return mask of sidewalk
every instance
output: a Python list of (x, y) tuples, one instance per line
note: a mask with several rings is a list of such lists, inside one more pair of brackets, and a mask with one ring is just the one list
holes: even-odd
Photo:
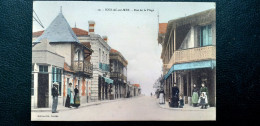
[[(57, 111), (67, 111), (75, 109), (79, 109), (85, 107), (97, 105), (105, 103), (114, 102), (123, 100), (132, 99), (130, 98), (122, 98), (118, 99), (110, 100), (99, 101), (87, 103), (79, 104), (81, 105), (77, 108), (73, 107), (72, 108), (68, 108), (62, 105), (58, 105), (57, 107)], [(31, 112), (51, 112), (52, 110), (51, 106), (50, 108), (31, 108)]]
[(202, 107), (198, 106), (200, 107), (194, 107), (187, 104), (184, 105), (183, 108), (173, 108), (169, 107), (169, 103), (167, 102), (164, 103), (166, 104), (159, 104), (159, 99), (155, 99), (158, 100), (156, 103), (158, 106), (164, 109), (174, 110), (181, 111), (216, 111), (216, 108), (214, 107), (209, 107), (206, 109), (199, 109)]

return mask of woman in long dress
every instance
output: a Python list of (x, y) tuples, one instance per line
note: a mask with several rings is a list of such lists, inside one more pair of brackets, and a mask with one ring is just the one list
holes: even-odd
[(163, 90), (159, 92), (159, 104), (164, 104), (165, 103), (164, 98), (164, 91)]
[(198, 103), (199, 95), (199, 90), (194, 83), (193, 91), (191, 92), (193, 92), (192, 95), (192, 99), (193, 107), (196, 107)]
[(65, 104), (65, 107), (71, 108), (70, 100), (71, 98), (71, 87), (72, 83), (69, 83), (69, 87), (67, 89), (67, 96)]
[(80, 105), (80, 101), (79, 94), (78, 85), (76, 85), (76, 88), (74, 90), (75, 95), (74, 96), (74, 107), (77, 107), (77, 109)]

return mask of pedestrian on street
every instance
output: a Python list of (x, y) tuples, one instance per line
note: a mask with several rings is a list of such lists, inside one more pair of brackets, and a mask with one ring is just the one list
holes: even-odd
[(78, 86), (77, 84), (74, 90), (75, 95), (74, 96), (74, 107), (78, 108), (80, 105), (80, 100), (79, 93)]
[(183, 96), (181, 94), (179, 97), (179, 108), (183, 108), (184, 104)]
[(152, 93), (151, 91), (151, 95), (152, 97)]
[(193, 91), (192, 96), (192, 101), (193, 107), (196, 107), (198, 103), (199, 95), (199, 90), (196, 86), (196, 84), (194, 84), (193, 86), (193, 90), (192, 93)]
[(170, 106), (175, 108), (179, 108), (178, 107), (179, 102), (178, 104), (179, 101), (179, 89), (176, 84), (177, 83), (174, 83), (174, 87), (172, 87), (172, 91), (171, 104)]
[(204, 81), (201, 85), (202, 87), (200, 89), (200, 94), (202, 94), (203, 92), (205, 99), (205, 108), (207, 108), (208, 104), (208, 88), (206, 87)]
[(71, 89), (72, 83), (69, 83), (69, 85), (67, 89), (67, 96), (65, 104), (65, 107), (71, 108), (71, 103), (70, 105), (71, 98), (72, 94), (71, 96), (72, 92)]
[(159, 93), (159, 104), (165, 104), (165, 102), (164, 98), (165, 94), (163, 90), (160, 90)]
[(202, 109), (207, 109), (206, 104), (207, 99), (206, 98), (205, 92), (203, 92), (200, 97), (201, 110)]
[(54, 84), (53, 82), (52, 91), (53, 100), (52, 109), (52, 113), (59, 113), (57, 111), (58, 97), (58, 84), (56, 81)]

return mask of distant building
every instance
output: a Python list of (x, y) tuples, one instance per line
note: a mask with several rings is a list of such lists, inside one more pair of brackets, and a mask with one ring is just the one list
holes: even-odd
[(110, 52), (109, 56), (110, 60), (110, 68), (111, 75), (110, 73), (110, 78), (114, 80), (114, 84), (113, 86), (115, 91), (112, 93), (115, 94), (111, 97), (118, 98), (123, 98), (127, 97), (127, 68), (128, 62), (123, 56), (120, 52), (114, 49), (111, 49)]
[(210, 106), (215, 106), (216, 102), (216, 50), (216, 13), (214, 8), (209, 10), (198, 13), (185, 17), (177, 19), (171, 20), (166, 24), (164, 23), (159, 25), (158, 43), (162, 45), (162, 49), (161, 58), (163, 62), (163, 68), (164, 80), (163, 84), (166, 95), (166, 101), (170, 96), (171, 92), (171, 88), (175, 81), (180, 89), (180, 94), (184, 94), (184, 99), (186, 104), (191, 104), (191, 99), (193, 84), (195, 84), (200, 88), (202, 82), (205, 82), (208, 88), (209, 92), (209, 102)]

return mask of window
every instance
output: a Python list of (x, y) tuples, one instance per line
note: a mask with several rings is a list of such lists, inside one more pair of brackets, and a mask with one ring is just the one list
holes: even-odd
[(78, 51), (78, 61), (80, 61), (80, 51)]
[(106, 62), (108, 59), (107, 60), (107, 55), (106, 53), (105, 60), (105, 64)]
[(34, 70), (34, 64), (32, 64), (32, 68), (31, 68), (33, 72)]
[(99, 64), (101, 61), (101, 49), (99, 49)]
[(40, 65), (39, 68), (39, 72), (48, 72), (48, 66), (46, 66)]
[(34, 74), (31, 74), (31, 96), (34, 96)]
[(102, 60), (104, 64), (104, 59), (105, 55), (104, 54), (104, 50), (102, 54)]
[(52, 67), (52, 83), (57, 82), (59, 85), (59, 96), (61, 96), (61, 69), (54, 67)]
[(212, 45), (212, 26), (210, 25), (206, 25), (208, 26), (202, 26), (200, 30), (200, 37), (199, 35), (200, 46), (203, 46)]

